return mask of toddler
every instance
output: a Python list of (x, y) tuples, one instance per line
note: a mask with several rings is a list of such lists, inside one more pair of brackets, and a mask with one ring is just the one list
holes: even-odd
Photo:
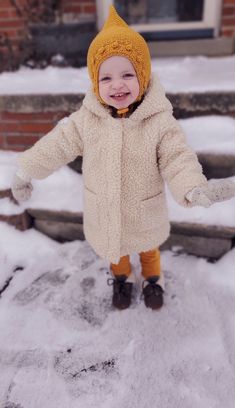
[(31, 179), (43, 179), (61, 166), (73, 161), (77, 156), (83, 156), (84, 200), (84, 235), (99, 256), (109, 261), (113, 279), (108, 281), (113, 285), (113, 305), (120, 310), (130, 306), (133, 283), (130, 256), (134, 252), (140, 255), (143, 279), (143, 294), (145, 305), (153, 309), (159, 309), (163, 303), (164, 284), (160, 264), (159, 246), (168, 238), (170, 228), (164, 186), (166, 182), (175, 200), (184, 207), (201, 206), (207, 207), (215, 202), (229, 199), (235, 195), (235, 184), (230, 180), (207, 181), (195, 154), (187, 144), (181, 128), (172, 115), (172, 106), (166, 97), (164, 90), (156, 75), (151, 75), (151, 60), (147, 44), (141, 35), (130, 28), (111, 5), (109, 16), (103, 28), (93, 40), (88, 50), (87, 63), (92, 86), (87, 93), (79, 110), (70, 115), (66, 123), (58, 125), (32, 147), (18, 156), (19, 167), (13, 182), (12, 191), (15, 198), (19, 201), (28, 199), (32, 191)]

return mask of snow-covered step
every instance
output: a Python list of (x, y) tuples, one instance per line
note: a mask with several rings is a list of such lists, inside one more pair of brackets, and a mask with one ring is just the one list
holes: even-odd
[(209, 178), (218, 178), (229, 177), (235, 175), (235, 118), (226, 116), (210, 115), (212, 116), (198, 117), (181, 120), (179, 122), (184, 130), (187, 141), (197, 153), (199, 160), (202, 165), (205, 175)]
[[(235, 80), (234, 76), (235, 64), (235, 55), (222, 57), (191, 56), (183, 57), (152, 58), (152, 71), (158, 74), (160, 80), (168, 93), (176, 95), (183, 93), (197, 94), (229, 92), (235, 91)], [(26, 67), (22, 67), (18, 70), (13, 72), (5, 72), (0, 75), (0, 95), (9, 95), (44, 94), (63, 94), (70, 93), (76, 95), (80, 92), (85, 94), (90, 86), (90, 82), (87, 67), (77, 68), (67, 67), (65, 68), (48, 66), (46, 69), (31, 69)], [(218, 100), (216, 103), (220, 104), (223, 102)], [(192, 102), (196, 103), (196, 100)]]
[[(209, 225), (205, 223), (181, 222), (171, 221), (171, 234), (168, 240), (163, 244), (162, 249), (166, 249), (180, 247), (185, 252), (199, 256), (210, 258), (217, 259), (229, 251), (233, 246), (235, 238), (235, 227), (225, 226)], [(72, 241), (77, 239), (84, 240), (83, 227), (82, 223), (83, 217), (81, 212), (75, 213), (71, 213), (64, 211), (51, 211), (35, 209), (30, 209), (26, 212), (32, 217), (32, 223), (35, 229), (60, 242)]]
[[(167, 93), (167, 96), (171, 102), (174, 108), (174, 116), (178, 119), (198, 116), (211, 115), (224, 115), (235, 116), (235, 91), (209, 91), (196, 93), (184, 92), (179, 91), (178, 93)], [(20, 94), (16, 92), (10, 95), (6, 94), (0, 94), (0, 111), (4, 111), (16, 113), (43, 112), (72, 112), (78, 109), (81, 105), (85, 94), (79, 90), (76, 94), (68, 90), (63, 93), (53, 93), (37, 94), (33, 93), (29, 94), (25, 93)]]
[(184, 93), (180, 92), (177, 94), (168, 93), (167, 96), (171, 102), (173, 106), (174, 110), (174, 115), (177, 119), (181, 119), (198, 116), (211, 115), (224, 115), (235, 116), (235, 91), (227, 92), (212, 92), (208, 91), (204, 93)]
[[(197, 223), (192, 221), (182, 221), (171, 221), (171, 233), (169, 239), (162, 245), (161, 249), (168, 249), (181, 248), (184, 252), (195, 255), (214, 259), (218, 259), (230, 250), (234, 246), (235, 240), (235, 226), (207, 224), (206, 222)], [(26, 230), (32, 227), (58, 242), (64, 242), (85, 239), (83, 231), (83, 216), (82, 212), (72, 213), (65, 211), (59, 211), (36, 209), (31, 208), (22, 213), (11, 215), (0, 215), (0, 221), (4, 221), (12, 225), (21, 230)]]
[(171, 234), (167, 241), (162, 245), (161, 249), (172, 249), (177, 248), (181, 251), (194, 255), (214, 259), (218, 259), (230, 250), (234, 246), (235, 234), (235, 227), (232, 228), (228, 227), (219, 227), (215, 225), (198, 224), (183, 222), (171, 222)]

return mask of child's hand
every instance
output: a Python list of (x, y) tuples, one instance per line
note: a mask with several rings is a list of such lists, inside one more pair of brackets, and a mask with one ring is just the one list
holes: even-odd
[(28, 200), (31, 196), (31, 195), (33, 188), (32, 183), (24, 180), (16, 174), (14, 177), (11, 189), (12, 191), (13, 197), (19, 202)]
[(192, 190), (186, 194), (186, 199), (195, 206), (210, 207), (213, 203), (225, 201), (235, 196), (235, 184), (233, 181), (226, 179), (221, 179), (217, 181), (214, 180), (208, 181), (207, 185), (200, 187), (196, 187)]

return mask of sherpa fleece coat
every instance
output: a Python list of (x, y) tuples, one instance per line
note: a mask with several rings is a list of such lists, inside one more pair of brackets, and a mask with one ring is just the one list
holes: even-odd
[(195, 154), (187, 144), (181, 128), (172, 115), (172, 108), (157, 77), (153, 76), (143, 101), (128, 118), (113, 118), (108, 109), (99, 102), (92, 90), (88, 91), (79, 110), (71, 115), (65, 124), (59, 124), (31, 148), (19, 155), (19, 166), (32, 178), (43, 179), (61, 166), (72, 161), (79, 155), (83, 156), (84, 200), (84, 235), (98, 255), (113, 263), (118, 263), (120, 257), (135, 252), (146, 251), (158, 246), (166, 240), (169, 234), (169, 224), (164, 186), (165, 181), (176, 201), (183, 206), (191, 206), (184, 196), (194, 187), (203, 185), (207, 182)]

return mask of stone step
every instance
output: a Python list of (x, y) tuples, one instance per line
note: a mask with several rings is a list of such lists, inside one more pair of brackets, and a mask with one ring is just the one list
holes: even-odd
[(83, 213), (81, 212), (72, 212), (74, 213), (67, 211), (57, 211), (41, 209), (36, 209), (32, 208), (27, 210), (28, 214), (34, 218), (34, 219), (41, 220), (46, 220), (62, 222), (66, 222), (82, 224), (83, 222)]
[(189, 93), (167, 94), (173, 106), (174, 110), (174, 116), (178, 119), (182, 119), (191, 117), (211, 115), (225, 115), (235, 117), (235, 92), (220, 92), (215, 91), (213, 92), (206, 92), (200, 93)]
[[(185, 223), (171, 222), (171, 233), (169, 238), (161, 247), (161, 249), (171, 249), (175, 247), (180, 247), (187, 253), (198, 256), (214, 259), (218, 259), (229, 251), (235, 243), (235, 227), (231, 227), (211, 225), (190, 223)], [(81, 212), (71, 213), (63, 211), (58, 212), (36, 209), (28, 210), (29, 214), (33, 219), (33, 226), (40, 231), (44, 233), (48, 236), (60, 242), (71, 241), (78, 239), (85, 240), (82, 223), (83, 217)]]
[[(178, 119), (200, 116), (211, 115), (223, 115), (235, 117), (235, 92), (223, 91), (206, 91), (208, 92), (196, 93), (166, 93), (173, 106), (174, 110), (174, 116)], [(67, 94), (40, 94), (4, 95), (0, 95), (0, 112), (26, 113), (35, 112), (75, 112), (81, 105), (84, 97), (84, 93), (69, 93)]]
[(222, 178), (231, 177), (235, 175), (235, 156), (234, 154), (210, 153), (205, 153), (201, 152), (197, 154), (199, 161), (201, 164), (205, 175), (208, 179), (215, 178)]
[(229, 251), (235, 244), (235, 227), (219, 226), (203, 224), (171, 222), (171, 233), (168, 239), (161, 247), (161, 249), (174, 249), (174, 247), (180, 247), (185, 252), (194, 255), (214, 259), (218, 259)]
[(191, 236), (180, 234), (171, 234), (168, 240), (160, 247), (163, 251), (169, 249), (174, 250), (175, 247), (179, 252), (184, 252), (188, 254), (207, 258), (216, 260), (227, 253), (232, 247), (232, 240), (229, 239), (211, 238), (200, 236)]
[[(218, 259), (229, 251), (235, 244), (235, 227), (231, 227), (211, 225), (179, 222), (171, 222), (171, 233), (169, 239), (161, 246), (161, 250), (179, 248), (189, 254), (212, 259)], [(59, 242), (65, 242), (77, 240), (85, 240), (83, 229), (83, 214), (80, 212), (72, 213), (65, 211), (56, 211), (40, 209), (29, 209), (20, 214), (12, 215), (0, 215), (0, 221), (4, 221), (22, 231), (26, 230), (32, 227)]]
[(83, 231), (83, 224), (72, 222), (65, 222), (53, 220), (54, 221), (48, 220), (34, 219), (34, 228), (48, 236), (53, 239), (59, 242), (64, 242), (78, 240), (83, 240), (85, 239)]

